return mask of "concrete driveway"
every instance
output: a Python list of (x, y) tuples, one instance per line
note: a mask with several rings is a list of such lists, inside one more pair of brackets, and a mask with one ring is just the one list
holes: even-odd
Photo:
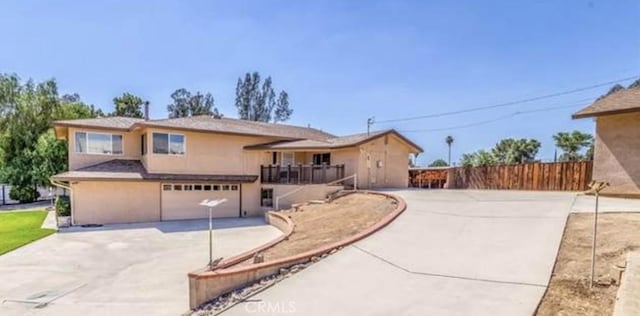
[[(188, 310), (188, 272), (206, 265), (208, 258), (208, 221), (176, 221), (168, 222), (106, 226), (102, 228), (77, 228), (65, 230), (4, 255), (0, 256), (0, 315), (179, 315)], [(227, 257), (262, 244), (279, 236), (280, 231), (268, 225), (260, 218), (241, 219), (215, 219), (214, 255)]]
[(517, 192), (511, 191), (443, 191), (406, 190), (393, 192), (405, 197), (409, 208), (389, 226), (365, 240), (348, 247), (255, 296), (251, 300), (236, 306), (224, 314), (232, 315), (259, 314), (334, 315), (531, 315), (542, 297), (549, 280), (567, 217), (576, 198), (572, 193)]

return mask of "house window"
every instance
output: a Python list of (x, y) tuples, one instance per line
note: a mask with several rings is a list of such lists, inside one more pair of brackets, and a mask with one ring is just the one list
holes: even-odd
[(184, 191), (192, 191), (193, 189), (193, 185), (184, 185)]
[(178, 184), (176, 184), (175, 186), (174, 184), (173, 190), (176, 191), (182, 191), (182, 185)]
[(314, 154), (313, 157), (313, 164), (316, 165), (320, 165), (325, 164), (330, 165), (330, 160), (331, 154), (329, 153), (323, 153), (321, 154)]
[(233, 191), (237, 191), (238, 189), (238, 185), (231, 185), (231, 190)]
[(146, 134), (142, 134), (144, 135), (141, 135), (141, 155), (146, 155), (147, 151), (146, 144)]
[(272, 164), (275, 165), (277, 164), (277, 152), (273, 152), (272, 155)]
[(213, 191), (219, 191), (220, 189), (220, 185), (213, 185)]
[(157, 133), (153, 133), (153, 153), (156, 154), (181, 155), (185, 155), (185, 136), (177, 134)]
[(273, 189), (261, 189), (261, 206), (264, 207), (273, 207)]
[(223, 185), (222, 188), (223, 191), (229, 191), (230, 187), (229, 185)]
[(75, 138), (76, 152), (79, 153), (112, 155), (123, 155), (123, 136), (121, 135), (103, 133), (81, 132), (75, 132)]
[(211, 191), (212, 189), (212, 185), (204, 185), (204, 191)]
[(194, 185), (194, 190), (197, 191), (202, 191), (202, 185)]
[(171, 191), (172, 189), (172, 185), (170, 184), (164, 184), (163, 187), (163, 191)]
[(292, 152), (283, 152), (282, 155), (281, 160), (282, 164), (280, 165), (284, 166), (293, 165), (295, 164), (294, 157), (294, 153)]

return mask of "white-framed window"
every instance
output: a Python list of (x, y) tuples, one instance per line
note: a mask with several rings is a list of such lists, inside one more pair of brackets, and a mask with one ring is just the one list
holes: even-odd
[(153, 154), (179, 155), (185, 155), (185, 136), (180, 134), (158, 133), (154, 132), (152, 137), (153, 139)]
[(75, 132), (75, 152), (79, 153), (107, 155), (123, 155), (123, 135), (119, 134), (100, 133), (92, 132)]
[(282, 166), (293, 165), (295, 164), (295, 156), (293, 152), (282, 152), (281, 159), (281, 164)]

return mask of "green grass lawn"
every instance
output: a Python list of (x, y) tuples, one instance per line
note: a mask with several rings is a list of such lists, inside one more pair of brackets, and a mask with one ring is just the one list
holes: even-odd
[(0, 212), (0, 255), (39, 239), (54, 233), (55, 229), (42, 229), (41, 226), (48, 213), (43, 210), (35, 211), (13, 212)]

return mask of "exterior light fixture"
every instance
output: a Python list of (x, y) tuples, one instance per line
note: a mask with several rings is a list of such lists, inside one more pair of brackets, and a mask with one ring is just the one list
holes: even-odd
[(213, 231), (212, 214), (213, 208), (228, 201), (224, 198), (222, 199), (206, 199), (198, 204), (202, 206), (208, 207), (209, 213), (209, 264), (208, 262), (209, 269), (213, 270), (213, 269), (218, 262), (214, 263), (212, 250), (213, 246)]

